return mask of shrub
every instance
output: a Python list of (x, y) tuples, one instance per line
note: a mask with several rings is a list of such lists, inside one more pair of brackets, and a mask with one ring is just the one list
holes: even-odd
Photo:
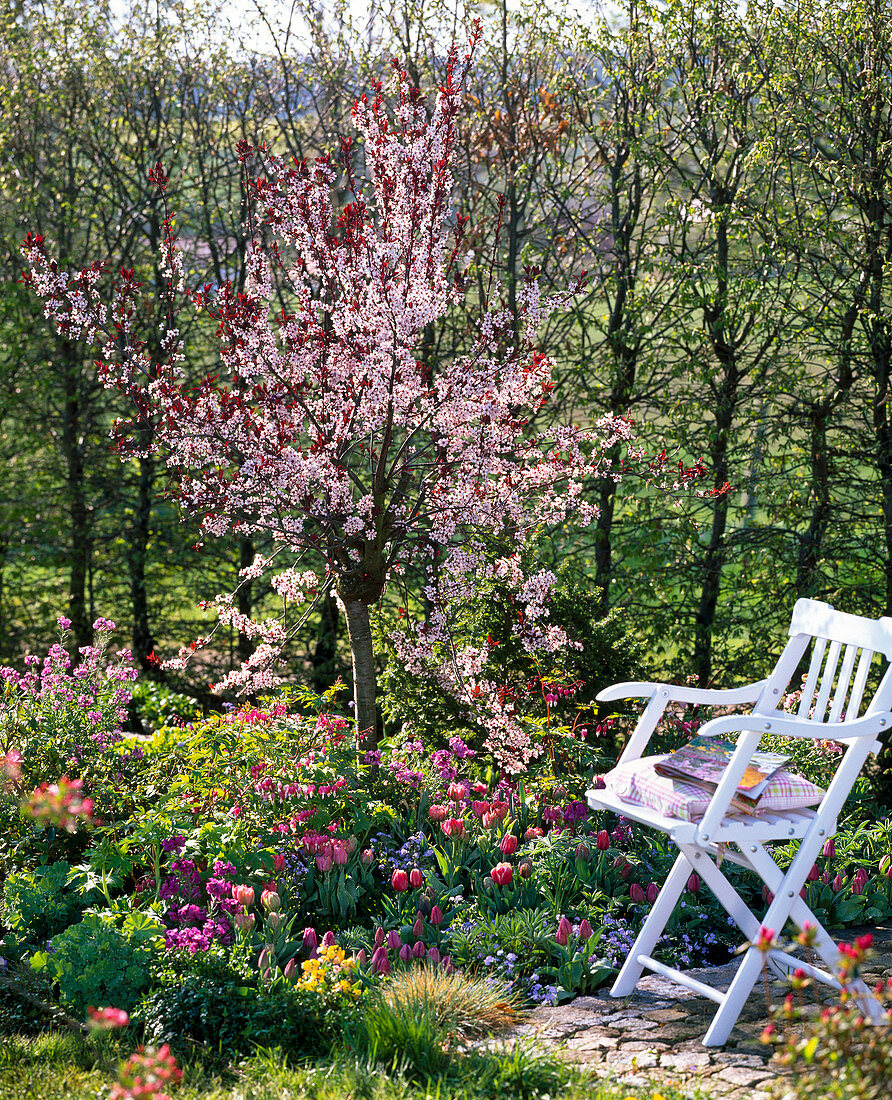
[(31, 965), (34, 970), (45, 972), (59, 985), (61, 1001), (70, 1006), (74, 1015), (84, 1019), (88, 1006), (109, 1006), (129, 1010), (133, 1008), (142, 992), (148, 987), (152, 940), (159, 938), (160, 926), (140, 913), (134, 913), (124, 921), (122, 929), (118, 929), (95, 914), (88, 914), (83, 921), (70, 927), (52, 939), (47, 951), (37, 952), (32, 956)]
[(359, 1011), (343, 998), (332, 1000), (310, 994), (281, 980), (271, 990), (259, 983), (259, 973), (227, 955), (210, 951), (193, 955), (176, 954), (165, 959), (163, 968), (156, 972), (153, 991), (144, 997), (133, 1017), (144, 1024), (146, 1040), (179, 1049), (197, 1043), (228, 1056), (248, 1053), (256, 1047), (279, 1047), (283, 1053), (299, 1056), (326, 1054), (342, 1035), (346, 1027), (355, 1023)]
[(68, 887), (69, 865), (64, 861), (56, 861), (48, 866), (38, 867), (33, 871), (16, 872), (8, 876), (3, 888), (3, 919), (22, 941), (36, 945), (54, 936), (79, 919), (89, 901)]

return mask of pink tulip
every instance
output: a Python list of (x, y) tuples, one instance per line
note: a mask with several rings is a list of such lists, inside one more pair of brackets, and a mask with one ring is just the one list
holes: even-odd
[(318, 870), (323, 873), (327, 873), (331, 869), (333, 862), (332, 856), (326, 853), (321, 853), (316, 855), (315, 860)]
[(429, 819), (435, 822), (442, 822), (447, 818), (448, 814), (447, 808), (442, 805), (436, 804), (430, 806), (428, 812)]
[(360, 856), (360, 862), (365, 866), (371, 865), (374, 861), (374, 854), (371, 849), (365, 849)]
[(593, 935), (593, 931), (589, 921), (585, 918), (580, 922), (579, 931), (579, 936), (583, 941), (587, 941)]
[(482, 817), (484, 813), (488, 812), (490, 809), (489, 803), (481, 800), (475, 800), (471, 802), (471, 808), (474, 814), (478, 817)]
[(761, 893), (762, 898), (765, 903), (770, 905), (774, 898), (774, 893), (770, 891), (766, 884), (762, 886)]
[(450, 783), (447, 789), (447, 797), (453, 802), (463, 801), (465, 797), (465, 789), (463, 785), (458, 783)]
[(370, 963), (370, 969), (373, 974), (387, 974), (391, 973), (391, 965), (385, 948), (382, 945), (373, 952)]
[(330, 947), (335, 945), (335, 935), (333, 931), (326, 931), (321, 942), (323, 947)]
[(433, 905), (429, 918), (431, 924), (438, 928), (443, 921), (444, 915), (441, 909), (437, 905)]
[(562, 916), (560, 917), (555, 935), (555, 941), (560, 945), (564, 947), (567, 943), (570, 935), (572, 931), (572, 927), (566, 917)]
[(820, 871), (817, 865), (814, 863), (807, 876), (806, 881), (810, 882), (813, 881), (817, 881), (820, 877)]
[(834, 839), (830, 836), (825, 842), (822, 849), (822, 855), (828, 859), (834, 859), (836, 852)]
[(284, 977), (289, 980), (293, 979), (296, 972), (296, 966), (295, 959), (291, 958), (284, 969)]
[(464, 823), (461, 819), (449, 818), (443, 822), (441, 828), (446, 836), (459, 840), (464, 839), (467, 835)]
[(391, 880), (391, 884), (393, 889), (398, 892), (404, 892), (408, 889), (409, 883), (408, 875), (404, 869), (397, 869), (392, 873)]
[(377, 949), (384, 942), (385, 936), (384, 929), (380, 926), (378, 926), (375, 931), (374, 936), (374, 945)]
[(261, 899), (261, 903), (268, 911), (273, 912), (278, 911), (281, 907), (281, 899), (278, 893), (274, 890), (267, 889), (262, 892)]
[(361, 948), (356, 952), (355, 957), (358, 966), (362, 966), (366, 963), (367, 955), (365, 948)]
[(529, 826), (525, 832), (523, 839), (527, 841), (534, 839), (541, 838), (543, 834), (543, 830), (537, 826)]
[(496, 865), (492, 870), (490, 874), (494, 883), (499, 886), (505, 886), (510, 885), (513, 879), (513, 869), (510, 863), (503, 862)]
[(851, 886), (851, 892), (855, 895), (859, 895), (863, 893), (866, 885), (869, 880), (868, 872), (863, 868), (859, 868), (855, 872)]
[(343, 845), (338, 844), (334, 846), (332, 857), (334, 864), (338, 866), (342, 866), (346, 864), (348, 860), (348, 853), (346, 849)]
[(691, 893), (696, 895), (701, 890), (701, 879), (696, 873), (692, 873), (687, 881), (687, 890)]
[(633, 902), (638, 903), (647, 902), (647, 896), (645, 892), (638, 883), (632, 883), (630, 890), (630, 897)]
[(309, 952), (314, 951), (318, 945), (318, 938), (315, 928), (311, 927), (304, 928), (302, 939), (304, 949)]
[(509, 833), (502, 837), (499, 848), (503, 855), (510, 856), (516, 851), (518, 844), (518, 839), (514, 834)]
[(409, 874), (409, 883), (414, 888), (418, 888), (424, 885), (424, 876), (420, 869), (414, 867)]
[(598, 850), (604, 851), (608, 849), (610, 844), (609, 832), (605, 829), (598, 830), (596, 837), (596, 846)]
[(238, 911), (232, 914), (232, 919), (236, 927), (241, 931), (249, 931), (253, 926), (255, 922), (255, 918), (253, 914), (242, 911)]
[(487, 811), (482, 816), (482, 823), (485, 828), (490, 829), (499, 823), (498, 815), (493, 811)]
[(234, 885), (232, 888), (232, 896), (237, 903), (247, 909), (254, 905), (255, 901), (255, 889), (247, 885)]

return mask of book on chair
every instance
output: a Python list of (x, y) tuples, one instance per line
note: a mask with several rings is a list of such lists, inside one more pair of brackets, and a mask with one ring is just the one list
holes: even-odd
[[(711, 791), (715, 790), (737, 747), (734, 743), (717, 738), (697, 736), (656, 764), (654, 770), (659, 774), (693, 783)], [(740, 800), (746, 807), (754, 807), (772, 778), (791, 757), (787, 755), (758, 750), (754, 754), (736, 790), (734, 800)]]

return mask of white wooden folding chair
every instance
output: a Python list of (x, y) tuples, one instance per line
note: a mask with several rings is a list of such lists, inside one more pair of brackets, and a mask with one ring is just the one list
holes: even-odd
[[(892, 617), (875, 620), (838, 612), (821, 602), (800, 598), (794, 608), (787, 645), (769, 678), (741, 689), (711, 690), (652, 683), (620, 683), (599, 693), (599, 702), (638, 697), (649, 701), (618, 763), (624, 764), (641, 759), (655, 727), (669, 703), (701, 704), (725, 707), (753, 703), (750, 713), (715, 718), (699, 728), (699, 735), (716, 736), (739, 733), (736, 750), (701, 820), (684, 821), (624, 800), (604, 789), (587, 792), (590, 807), (610, 810), (667, 834), (679, 848), (678, 856), (612, 988), (613, 997), (630, 996), (646, 968), (717, 1002), (720, 1006), (703, 1040), (706, 1046), (724, 1045), (761, 971), (764, 956), (757, 946), (747, 948), (726, 994), (654, 959), (652, 954), (693, 869), (699, 874), (751, 944), (762, 926), (781, 932), (789, 919), (801, 930), (807, 922), (816, 929), (815, 951), (828, 970), (824, 971), (777, 948), (766, 957), (777, 974), (801, 967), (809, 976), (840, 988), (836, 976), (841, 958), (834, 942), (799, 894), (826, 839), (835, 834), (837, 817), (868, 756), (881, 747), (876, 738), (892, 725), (892, 664), (887, 668), (873, 697), (864, 705), (865, 690), (873, 659), (892, 661)], [(733, 795), (763, 735), (832, 739), (846, 746), (841, 761), (818, 808), (770, 812), (754, 817), (727, 813)], [(721, 844), (725, 859), (755, 872), (775, 895), (762, 920), (752, 913), (715, 862)], [(810, 646), (812, 651), (796, 715), (777, 709), (791, 681)], [(881, 1006), (861, 980), (849, 986), (864, 1013), (875, 1022), (886, 1019)], [(799, 847), (786, 873), (781, 872), (765, 845), (800, 838)]]

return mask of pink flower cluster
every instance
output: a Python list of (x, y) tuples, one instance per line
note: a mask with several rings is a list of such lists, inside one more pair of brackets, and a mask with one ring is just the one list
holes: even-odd
[(81, 825), (91, 826), (93, 822), (93, 799), (82, 796), (83, 781), (80, 779), (71, 780), (66, 776), (62, 776), (56, 783), (43, 784), (31, 793), (21, 804), (21, 810), (24, 815), (34, 819), (41, 826), (51, 826), (71, 834)]
[(169, 1100), (165, 1089), (180, 1082), (182, 1078), (182, 1073), (168, 1045), (164, 1045), (158, 1048), (140, 1046), (135, 1054), (131, 1055), (118, 1071), (118, 1080), (109, 1093), (109, 1100)]

